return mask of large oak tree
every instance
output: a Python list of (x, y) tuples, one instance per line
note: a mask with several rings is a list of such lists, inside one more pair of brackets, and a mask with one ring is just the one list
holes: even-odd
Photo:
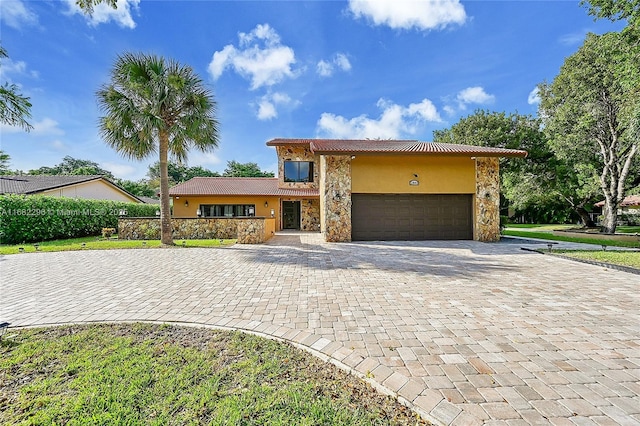
[(528, 151), (527, 158), (501, 158), (500, 163), (501, 193), (509, 201), (509, 206), (521, 210), (540, 212), (546, 210), (555, 210), (560, 206), (565, 205), (570, 209), (579, 215), (585, 225), (593, 225), (585, 207), (593, 198), (597, 191), (597, 183), (592, 181), (589, 186), (575, 179), (570, 172), (571, 167), (557, 158), (548, 146), (546, 137), (541, 129), (541, 119), (515, 113), (494, 112), (478, 110), (447, 129), (434, 131), (434, 142), (451, 143), (512, 149), (522, 149)]
[(632, 182), (629, 173), (637, 159), (638, 143), (640, 132), (640, 52), (637, 45), (619, 33), (608, 33), (600, 36), (590, 33), (581, 48), (573, 55), (566, 59), (559, 73), (551, 83), (539, 85), (541, 101), (539, 110), (550, 145), (559, 159), (573, 165), (574, 176), (587, 183), (597, 178), (605, 201), (603, 225), (604, 232), (611, 233), (615, 232), (618, 208)]

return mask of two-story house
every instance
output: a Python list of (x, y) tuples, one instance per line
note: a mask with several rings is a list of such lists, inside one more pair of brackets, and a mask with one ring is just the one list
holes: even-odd
[(266, 144), (276, 148), (278, 159), (278, 178), (231, 178), (227, 177), (195, 178), (171, 188), (175, 218), (260, 216), (275, 218), (275, 230), (292, 229), (322, 232), (326, 241), (379, 240), (465, 240), (494, 241), (499, 239), (499, 157), (526, 157), (527, 151), (401, 140), (273, 139)]

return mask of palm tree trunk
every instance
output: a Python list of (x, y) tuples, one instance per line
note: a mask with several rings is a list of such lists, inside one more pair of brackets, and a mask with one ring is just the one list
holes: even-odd
[(159, 134), (160, 171), (160, 211), (161, 233), (161, 243), (164, 245), (173, 245), (171, 215), (169, 195), (168, 164), (168, 144), (169, 134), (165, 131), (160, 131)]

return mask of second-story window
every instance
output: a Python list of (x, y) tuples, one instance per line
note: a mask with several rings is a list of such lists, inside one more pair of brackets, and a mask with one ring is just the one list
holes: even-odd
[(313, 182), (314, 168), (314, 163), (306, 161), (284, 161), (284, 182)]

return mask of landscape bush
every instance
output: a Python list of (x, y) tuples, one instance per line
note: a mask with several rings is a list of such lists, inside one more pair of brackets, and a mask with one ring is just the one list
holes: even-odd
[(103, 228), (117, 228), (118, 220), (121, 211), (125, 211), (128, 217), (155, 217), (159, 207), (155, 205), (131, 203), (106, 200), (94, 200), (44, 196), (0, 195), (0, 243), (5, 244), (25, 243), (67, 238), (74, 238), (87, 236), (100, 235)]

